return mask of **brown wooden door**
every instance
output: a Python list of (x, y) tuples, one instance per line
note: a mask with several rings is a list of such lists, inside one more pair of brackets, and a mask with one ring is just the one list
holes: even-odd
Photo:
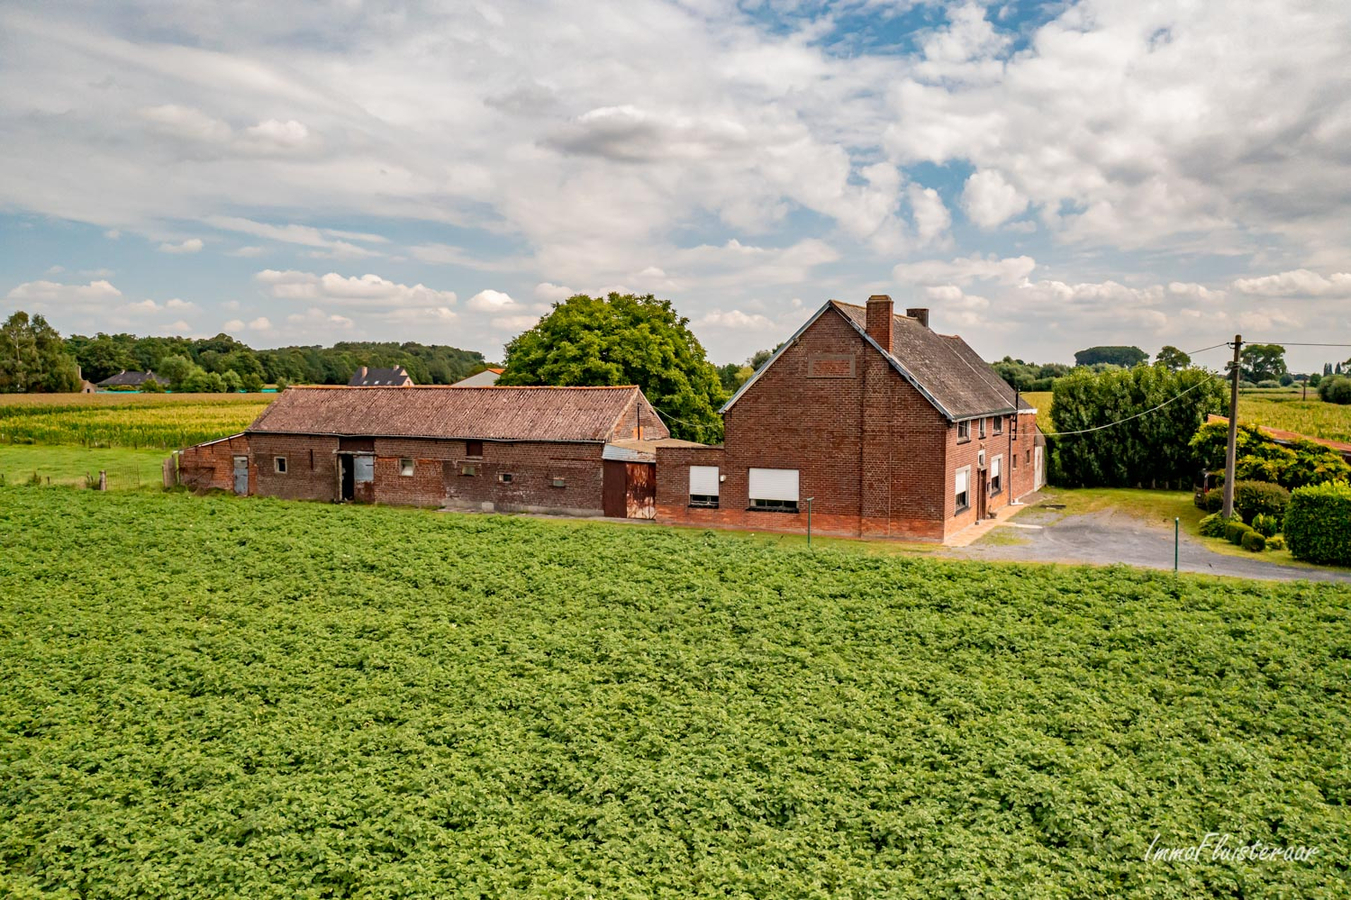
[(603, 466), (602, 512), (606, 517), (622, 518), (627, 516), (626, 488), (627, 476), (625, 463), (621, 461), (605, 460)]
[(656, 490), (655, 463), (626, 463), (626, 514), (627, 518), (650, 519), (655, 518), (655, 496)]
[(984, 520), (987, 516), (988, 474), (984, 469), (979, 472), (979, 484), (977, 494), (977, 521)]

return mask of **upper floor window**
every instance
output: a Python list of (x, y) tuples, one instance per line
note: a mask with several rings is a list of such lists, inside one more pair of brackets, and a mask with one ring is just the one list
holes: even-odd
[(987, 419), (983, 417), (979, 419), (978, 432), (979, 438), (985, 439), (987, 435)]
[(957, 422), (958, 437), (957, 438), (959, 442), (970, 441), (970, 420)]
[(997, 416), (992, 419), (993, 425), (993, 432), (995, 435), (999, 435), (1003, 433), (1003, 416)]

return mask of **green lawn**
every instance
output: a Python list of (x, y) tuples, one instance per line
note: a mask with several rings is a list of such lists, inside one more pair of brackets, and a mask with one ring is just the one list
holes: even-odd
[(87, 480), (96, 485), (100, 470), (107, 471), (109, 490), (162, 487), (162, 461), (169, 455), (165, 450), (119, 448), (101, 449), (72, 446), (16, 445), (0, 444), (0, 477), (6, 485), (25, 484), (36, 476), (41, 484), (85, 486)]
[[(8, 897), (1058, 897), (1333, 896), (1345, 888), (1351, 839), (1351, 590), (1338, 585), (1262, 584), (1126, 570), (965, 563), (860, 552), (845, 543), (809, 550), (736, 534), (165, 493), (0, 488), (0, 887)], [(1321, 847), (1312, 863), (1144, 863), (1151, 841), (1186, 847), (1216, 830), (1244, 842)]]

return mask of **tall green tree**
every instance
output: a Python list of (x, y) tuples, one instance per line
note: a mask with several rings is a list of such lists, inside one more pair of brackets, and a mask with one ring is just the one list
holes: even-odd
[(1148, 354), (1137, 347), (1131, 346), (1095, 346), (1075, 353), (1075, 366), (1089, 366), (1104, 364), (1130, 368), (1148, 359)]
[(574, 296), (559, 304), (533, 328), (514, 338), (506, 347), (505, 370), (498, 385), (638, 385), (661, 414), (675, 436), (706, 442), (721, 440), (722, 422), (716, 411), (728, 397), (701, 344), (688, 328), (688, 319), (677, 315), (670, 302), (652, 297), (612, 293), (605, 297)]
[(1193, 367), (1175, 373), (1163, 366), (1140, 366), (1130, 369), (1117, 369), (1096, 373), (1082, 368), (1056, 381), (1052, 409), (1053, 433), (1050, 437), (1053, 481), (1064, 486), (1145, 486), (1192, 478), (1197, 472), (1190, 442), (1208, 414), (1221, 412), (1225, 395), (1224, 383), (1211, 372)]
[(1278, 380), (1287, 370), (1284, 358), (1285, 348), (1277, 344), (1246, 344), (1240, 355), (1241, 376), (1244, 380), (1255, 382), (1267, 380)]
[(39, 392), (46, 393), (79, 391), (81, 384), (78, 365), (73, 356), (66, 352), (63, 340), (41, 315), (29, 316), (25, 311), (15, 311), (0, 328), (0, 393), (20, 393)]
[(1191, 365), (1191, 357), (1186, 353), (1171, 345), (1164, 345), (1155, 357), (1155, 362), (1173, 371), (1178, 371)]

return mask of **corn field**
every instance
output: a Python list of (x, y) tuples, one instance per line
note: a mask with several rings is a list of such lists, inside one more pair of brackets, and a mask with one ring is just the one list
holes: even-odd
[(0, 443), (174, 449), (236, 433), (251, 423), (275, 395), (109, 394), (86, 395), (11, 395), (0, 400)]

